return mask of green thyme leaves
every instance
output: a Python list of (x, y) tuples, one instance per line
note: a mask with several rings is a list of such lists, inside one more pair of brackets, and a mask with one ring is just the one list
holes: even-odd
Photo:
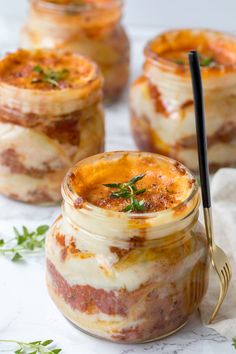
[(40, 341), (28, 342), (24, 342), (13, 340), (0, 340), (0, 342), (5, 343), (12, 343), (17, 345), (18, 347), (19, 348), (14, 351), (15, 354), (56, 354), (60, 353), (63, 349), (55, 348), (53, 345), (53, 340)]
[(15, 237), (7, 241), (0, 239), (0, 254), (6, 255), (9, 254), (11, 255), (11, 261), (16, 262), (23, 260), (23, 253), (34, 253), (34, 252), (44, 248), (46, 232), (47, 232), (49, 228), (48, 225), (42, 225), (37, 227), (35, 231), (30, 232), (26, 226), (23, 225), (21, 233), (17, 228), (13, 227)]
[(56, 71), (52, 70), (48, 68), (47, 69), (43, 69), (40, 65), (36, 65), (33, 69), (34, 72), (38, 74), (38, 76), (32, 79), (31, 83), (40, 83), (45, 82), (50, 84), (54, 87), (59, 87), (59, 82), (63, 80), (68, 76), (70, 70), (64, 69)]
[(184, 60), (180, 59), (177, 59), (173, 61), (175, 62), (175, 63), (179, 65), (184, 65)]
[(130, 212), (145, 211), (146, 209), (144, 200), (139, 200), (135, 197), (146, 192), (146, 188), (145, 188), (138, 190), (137, 186), (136, 188), (136, 183), (141, 180), (145, 177), (145, 173), (134, 177), (127, 182), (123, 183), (114, 183), (104, 184), (105, 187), (118, 189), (110, 194), (110, 198), (120, 198), (129, 199), (129, 204), (121, 211), (126, 212)]
[(204, 67), (208, 67), (213, 65), (214, 63), (215, 65), (215, 62), (213, 58), (214, 57), (209, 57), (201, 55), (199, 55), (200, 65), (200, 66)]
[[(216, 63), (213, 57), (209, 56), (206, 56), (199, 54), (199, 58), (200, 66), (203, 67), (208, 67), (216, 65)], [(173, 62), (179, 65), (185, 65), (185, 62), (187, 65), (187, 62), (186, 62), (182, 59), (174, 59)]]
[(232, 344), (236, 350), (236, 338), (232, 338), (234, 339), (231, 341), (233, 341)]

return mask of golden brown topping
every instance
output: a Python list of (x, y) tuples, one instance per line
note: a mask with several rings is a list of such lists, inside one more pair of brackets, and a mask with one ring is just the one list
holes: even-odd
[(195, 30), (185, 29), (183, 30), (171, 31), (163, 33), (152, 40), (145, 49), (145, 54), (155, 60), (167, 60), (176, 65), (179, 70), (184, 66), (188, 66), (188, 52), (194, 49), (198, 51), (200, 56), (200, 63), (203, 68), (214, 68), (225, 66), (236, 66), (236, 41), (235, 37), (218, 32), (206, 30)]
[(4, 59), (0, 61), (0, 84), (3, 83), (25, 89), (42, 90), (75, 89), (84, 85), (94, 78), (97, 69), (95, 65), (87, 59), (76, 54), (64, 53), (59, 53), (43, 50), (32, 51), (22, 50), (18, 50), (17, 52), (7, 55)]
[[(153, 212), (160, 211), (175, 207), (188, 198), (194, 186), (193, 184), (188, 182), (193, 179), (181, 164), (172, 162), (156, 155), (139, 153), (133, 154), (125, 153), (117, 159), (102, 158), (107, 154), (101, 156), (95, 163), (89, 163), (90, 159), (84, 160), (73, 172), (76, 177), (72, 179), (69, 177), (70, 188), (85, 201), (104, 209), (127, 212)], [(140, 208), (130, 208), (135, 199)], [(129, 183), (135, 178), (137, 178), (136, 182), (132, 184)], [(129, 192), (127, 188), (130, 188), (130, 194)], [(130, 195), (132, 188), (132, 197)], [(121, 186), (125, 187), (122, 190)]]
[(180, 162), (176, 161), (176, 163), (174, 165), (177, 170), (180, 174), (185, 175), (186, 174), (186, 170)]

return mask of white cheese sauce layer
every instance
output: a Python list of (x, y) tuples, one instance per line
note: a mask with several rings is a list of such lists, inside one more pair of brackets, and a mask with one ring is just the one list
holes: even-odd
[[(173, 111), (167, 104), (167, 109), (169, 112), (169, 116), (167, 117), (160, 113), (156, 113), (154, 102), (150, 95), (147, 81), (143, 81), (143, 82), (133, 85), (131, 91), (131, 107), (134, 112), (139, 118), (146, 117), (150, 122), (151, 126), (156, 132), (163, 142), (171, 146), (172, 146), (182, 138), (185, 138), (189, 136), (195, 135), (194, 112), (193, 104), (183, 109), (180, 104)], [(221, 100), (217, 101), (212, 99), (206, 98), (205, 107), (207, 114), (207, 122), (206, 120), (208, 136), (212, 135), (224, 125), (225, 123), (235, 121), (236, 98), (233, 101), (231, 97), (230, 101), (227, 96), (225, 101)]]
[(92, 256), (88, 258), (83, 257), (79, 258), (79, 255), (68, 254), (64, 260), (62, 257), (62, 248), (56, 240), (55, 236), (58, 232), (62, 235), (65, 235), (65, 241), (68, 245), (72, 234), (67, 228), (68, 233), (61, 232), (66, 228), (60, 228), (61, 220), (59, 220), (50, 231), (47, 238), (46, 255), (49, 260), (53, 263), (59, 273), (71, 286), (76, 285), (88, 285), (97, 289), (104, 289), (105, 291), (125, 289), (130, 292), (138, 289), (142, 284), (155, 282), (160, 284), (160, 297), (166, 297), (170, 290), (167, 285), (176, 282), (180, 282), (189, 276), (193, 267), (197, 262), (205, 257), (205, 250), (201, 248), (191, 254), (182, 261), (172, 266), (168, 265), (168, 260), (164, 257), (149, 261), (139, 261), (138, 259), (128, 264), (117, 264), (118, 258), (116, 254), (112, 253), (108, 244), (92, 240), (83, 243), (84, 236), (80, 230), (74, 238), (77, 249), (86, 254), (86, 252), (92, 253)]

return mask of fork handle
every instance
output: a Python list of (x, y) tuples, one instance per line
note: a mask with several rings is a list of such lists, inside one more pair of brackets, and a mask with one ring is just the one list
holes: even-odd
[(202, 83), (201, 72), (198, 54), (197, 51), (194, 50), (189, 52), (189, 58), (190, 68), (192, 80), (192, 84), (194, 99), (195, 117), (198, 153), (199, 167), (200, 176), (201, 184), (201, 190), (202, 196), (203, 208), (211, 208), (211, 200), (209, 180), (209, 168), (208, 164), (207, 143), (207, 139), (205, 123), (205, 119), (204, 104)]
[(211, 207), (209, 208), (203, 208), (204, 215), (205, 227), (207, 237), (210, 249), (210, 252), (212, 252), (213, 248), (213, 242), (214, 244), (213, 235), (213, 224), (212, 215), (212, 211)]

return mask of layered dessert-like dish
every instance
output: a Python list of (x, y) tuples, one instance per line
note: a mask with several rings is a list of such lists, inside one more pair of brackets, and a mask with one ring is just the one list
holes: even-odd
[(129, 74), (129, 42), (125, 31), (120, 22), (122, 14), (122, 0), (29, 0), (30, 7), (27, 21), (23, 29), (21, 43), (24, 48), (45, 48), (78, 52), (83, 55), (87, 56), (99, 64), (105, 79), (104, 90), (106, 100), (114, 100), (120, 95), (127, 83)]
[(199, 52), (202, 72), (204, 93), (210, 170), (213, 171), (221, 167), (228, 167), (236, 165), (236, 62), (236, 37), (207, 30), (178, 30), (164, 33), (158, 36), (148, 43), (145, 49), (145, 61), (142, 75), (134, 82), (131, 88), (130, 99), (132, 122), (132, 128), (136, 143), (141, 150), (157, 152), (174, 158), (182, 162), (192, 170), (196, 171), (198, 166), (197, 159), (193, 97), (188, 60), (188, 51), (195, 49)]
[(62, 55), (47, 51), (32, 51), (21, 50), (8, 55), (0, 61), (0, 193), (8, 197), (25, 202), (38, 203), (55, 202), (61, 200), (60, 185), (68, 169), (76, 162), (86, 157), (103, 151), (104, 139), (104, 132), (103, 111), (101, 106), (102, 96), (102, 77), (96, 65), (89, 60), (78, 55), (66, 53)]
[(208, 248), (204, 231), (198, 220), (199, 195), (197, 183), (185, 167), (178, 162), (156, 154), (133, 152), (112, 152), (98, 155), (83, 160), (70, 170), (66, 177), (62, 188), (64, 201), (61, 215), (50, 229), (46, 244), (47, 272), (47, 284), (50, 295), (61, 312), (71, 321), (81, 329), (93, 335), (117, 342), (125, 342), (129, 343), (150, 341), (171, 334), (183, 326), (200, 303), (206, 291), (208, 280)]

